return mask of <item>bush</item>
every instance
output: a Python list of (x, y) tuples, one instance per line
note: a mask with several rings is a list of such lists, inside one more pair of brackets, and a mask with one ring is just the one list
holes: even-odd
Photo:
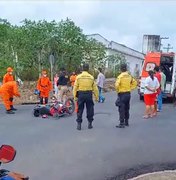
[(23, 71), (20, 73), (20, 77), (24, 82), (24, 80), (27, 81), (36, 81), (38, 78), (38, 74), (39, 76), (38, 71), (34, 70), (35, 69), (31, 69), (29, 70)]

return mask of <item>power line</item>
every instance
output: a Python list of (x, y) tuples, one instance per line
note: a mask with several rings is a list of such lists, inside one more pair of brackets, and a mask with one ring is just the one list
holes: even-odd
[(163, 49), (167, 49), (167, 51), (168, 53), (170, 49), (173, 49), (173, 46), (172, 48), (170, 44), (169, 43), (167, 47), (163, 47)]
[(161, 43), (162, 39), (169, 39), (169, 37), (160, 37), (159, 42), (159, 51), (161, 51), (161, 48), (162, 44)]

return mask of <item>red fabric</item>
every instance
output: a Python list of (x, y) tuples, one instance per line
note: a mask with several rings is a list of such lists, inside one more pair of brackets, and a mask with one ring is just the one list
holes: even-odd
[(76, 100), (75, 105), (75, 112), (78, 113), (78, 102)]
[[(160, 85), (161, 83), (161, 76), (160, 72), (157, 72), (155, 75), (155, 76), (158, 80)], [(161, 88), (158, 88), (157, 90), (157, 94), (160, 94), (161, 90)]]
[(144, 94), (144, 99), (145, 105), (150, 106), (154, 105), (155, 104), (156, 94), (157, 93), (152, 93), (154, 94)]
[(156, 74), (155, 72), (155, 76), (158, 80), (160, 84), (161, 82), (161, 75), (158, 71)]

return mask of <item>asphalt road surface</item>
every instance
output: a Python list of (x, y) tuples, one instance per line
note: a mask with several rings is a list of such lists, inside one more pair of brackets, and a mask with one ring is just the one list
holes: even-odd
[(114, 126), (119, 123), (117, 109), (114, 104), (116, 97), (116, 93), (112, 92), (106, 94), (106, 100), (104, 104), (95, 104), (95, 120), (93, 124), (94, 128), (90, 130), (87, 129), (87, 121), (84, 117), (83, 127), (83, 131), (77, 131), (75, 119), (77, 115), (61, 118), (56, 120), (51, 117), (49, 119), (35, 118), (32, 113), (33, 105), (17, 106), (18, 110), (15, 115), (7, 115), (4, 111), (4, 107), (0, 104), (0, 143), (13, 145), (17, 151), (16, 159), (10, 164), (3, 165), (3, 167), (11, 170), (21, 172), (29, 175), (31, 180), (106, 180), (116, 176), (128, 168), (155, 163), (164, 163), (175, 162), (176, 158), (176, 115), (176, 109), (170, 104), (165, 104), (161, 113), (155, 118), (144, 120), (142, 117), (144, 109), (144, 103), (140, 102), (136, 93), (133, 94), (131, 104), (131, 112), (130, 127), (123, 129), (118, 129)]

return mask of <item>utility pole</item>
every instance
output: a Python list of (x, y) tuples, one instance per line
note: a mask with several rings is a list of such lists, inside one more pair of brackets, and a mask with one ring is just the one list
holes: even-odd
[(163, 47), (163, 49), (167, 49), (167, 51), (168, 53), (170, 49), (173, 49), (173, 46), (172, 48), (170, 44), (169, 43), (167, 47)]
[(50, 54), (49, 59), (51, 72), (51, 76), (52, 86), (53, 84), (53, 67), (55, 62), (55, 58), (53, 54), (54, 53)]
[(161, 37), (159, 43), (159, 52), (161, 52), (161, 48), (162, 44), (161, 43), (162, 39), (169, 39), (169, 37)]

